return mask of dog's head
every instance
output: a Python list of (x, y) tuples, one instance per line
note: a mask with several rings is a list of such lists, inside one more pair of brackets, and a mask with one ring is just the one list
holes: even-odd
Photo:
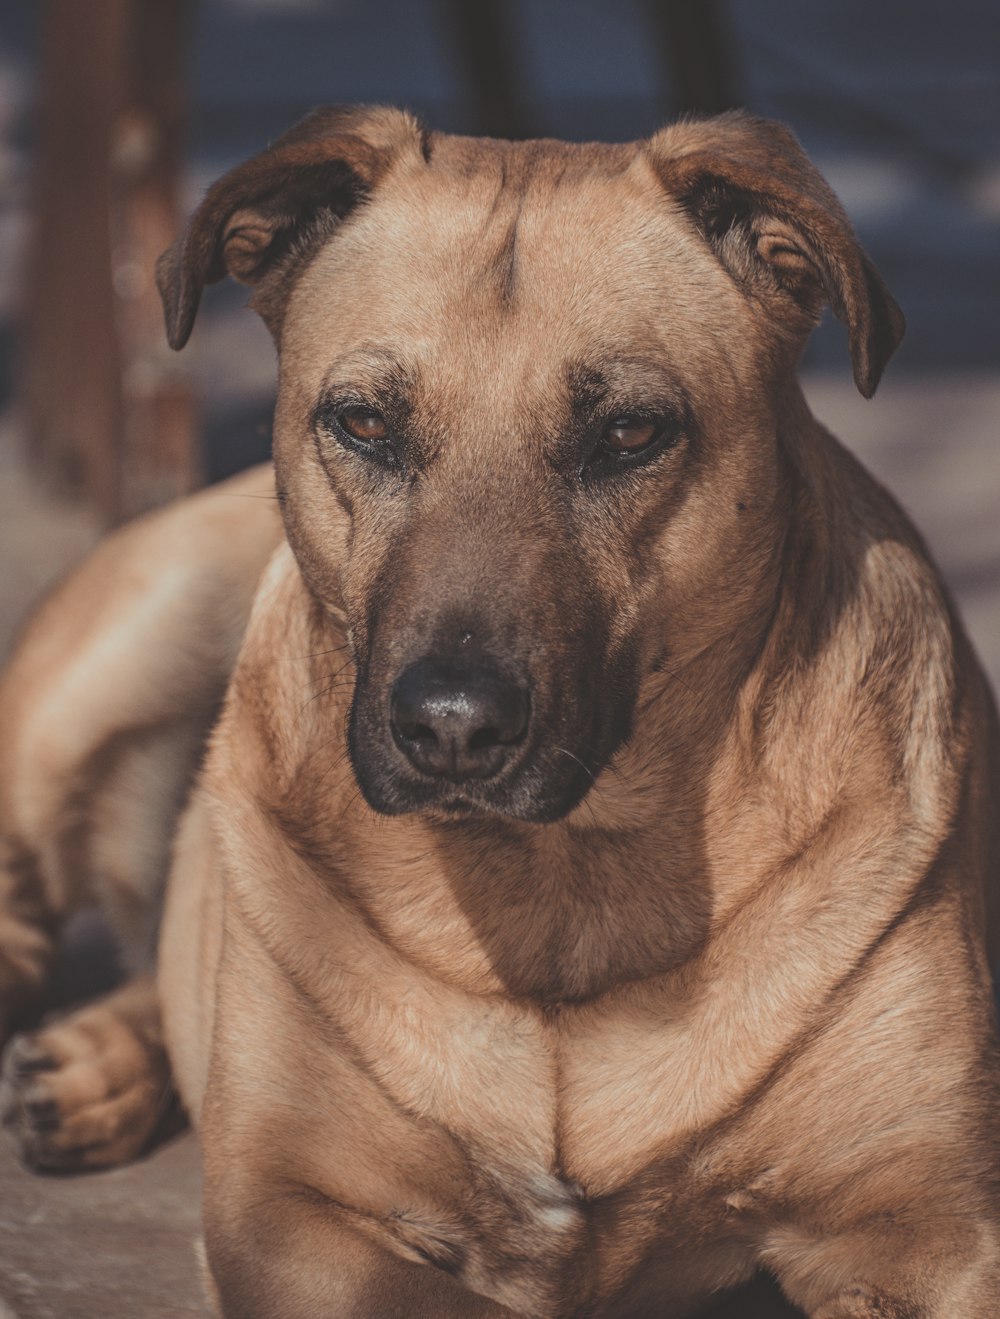
[(715, 645), (755, 641), (770, 604), (783, 531), (779, 427), (799, 353), (825, 302), (846, 322), (857, 387), (869, 396), (902, 333), (902, 317), (857, 242), (841, 207), (785, 128), (737, 114), (673, 125), (649, 141), (625, 146), (513, 143), (431, 135), (400, 111), (324, 109), (216, 185), (158, 270), (172, 345), (187, 341), (203, 285), (228, 273), (247, 283), (281, 350), (274, 450), (289, 540), (312, 592), (346, 612), (357, 671), (349, 739), (356, 776), (370, 804), (381, 812), (482, 810), (545, 822), (569, 812), (628, 735), (643, 679)]

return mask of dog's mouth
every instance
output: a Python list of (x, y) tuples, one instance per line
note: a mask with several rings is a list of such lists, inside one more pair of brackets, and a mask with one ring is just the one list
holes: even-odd
[(459, 818), (482, 813), (481, 809), (469, 799), (458, 795), (442, 801), (438, 807), (438, 811), (445, 816), (451, 816)]
[(591, 775), (582, 773), (576, 782), (533, 781), (535, 776), (528, 774), (523, 782), (478, 786), (470, 792), (443, 791), (434, 785), (415, 782), (404, 785), (393, 783), (387, 791), (385, 781), (371, 777), (364, 766), (354, 763), (355, 774), (363, 796), (370, 807), (381, 815), (418, 814), (453, 822), (496, 817), (518, 820), (526, 823), (547, 824), (556, 822), (572, 812), (585, 797), (593, 782)]
[[(348, 746), (355, 777), (365, 800), (373, 810), (386, 815), (417, 813), (454, 821), (487, 816), (511, 818), (531, 823), (552, 823), (566, 816), (582, 802), (629, 732), (631, 704), (619, 710), (609, 698), (569, 721), (562, 710), (553, 729), (533, 693), (523, 698), (506, 694), (471, 711), (474, 702), (440, 697), (437, 708), (425, 721), (406, 708), (404, 720), (393, 720), (391, 701), (375, 699), (369, 686), (359, 677), (348, 723)], [(579, 735), (571, 740), (566, 724), (571, 723)]]

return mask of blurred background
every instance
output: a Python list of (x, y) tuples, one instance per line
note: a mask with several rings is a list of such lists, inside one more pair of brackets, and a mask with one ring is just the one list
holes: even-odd
[[(151, 267), (209, 183), (319, 103), (361, 100), (407, 104), (435, 128), (492, 135), (624, 139), (647, 134), (678, 112), (712, 112), (736, 105), (789, 122), (842, 199), (866, 246), (907, 315), (909, 332), (873, 403), (853, 392), (842, 326), (824, 323), (807, 350), (803, 373), (814, 410), (896, 492), (922, 527), (946, 574), (995, 683), (1000, 674), (1000, 8), (990, 0), (291, 0), (5, 0), (0, 21), (0, 656), (31, 601), (109, 525), (268, 454), (275, 365), (270, 341), (235, 285), (212, 288), (188, 348), (178, 356), (166, 348)], [(175, 1316), (203, 1313), (191, 1251), (197, 1224), (197, 1159), (191, 1143), (180, 1140), (131, 1170), (55, 1184), (23, 1175), (0, 1146), (0, 1319)], [(751, 1319), (749, 1301), (730, 1312)]]
[(0, 587), (0, 654), (26, 601), (103, 527), (267, 454), (275, 363), (268, 335), (244, 306), (245, 290), (231, 284), (211, 290), (189, 348), (178, 357), (165, 344), (151, 266), (210, 182), (321, 102), (367, 100), (407, 104), (437, 128), (496, 135), (618, 139), (646, 135), (675, 113), (742, 106), (789, 122), (844, 201), (865, 244), (906, 312), (909, 330), (876, 403), (866, 406), (851, 393), (842, 328), (827, 323), (813, 339), (804, 363), (818, 411), (893, 485), (923, 525), (968, 609), (974, 633), (996, 674), (1000, 635), (996, 597), (980, 598), (998, 568), (1000, 534), (993, 536), (1000, 327), (1000, 6), (990, 0), (453, 0), (8, 0), (0, 13), (0, 546), (9, 568)]

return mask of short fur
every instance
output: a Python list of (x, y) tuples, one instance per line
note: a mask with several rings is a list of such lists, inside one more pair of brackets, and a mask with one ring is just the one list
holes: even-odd
[[(281, 352), (274, 455), (285, 533), (260, 582), (205, 765), (177, 832), (159, 966), (168, 1054), (204, 1147), (206, 1244), (212, 1289), (225, 1319), (422, 1318), (678, 1319), (765, 1267), (811, 1319), (993, 1319), (1000, 1284), (997, 1056), (989, 967), (995, 941), (997, 731), (989, 690), (918, 536), (891, 499), (809, 414), (793, 372), (824, 301), (846, 322), (857, 387), (869, 396), (902, 333), (902, 319), (832, 195), (785, 128), (740, 115), (682, 123), (631, 146), (493, 142), (429, 134), (407, 115), (380, 109), (321, 112), (215, 186), (159, 272), (172, 344), (187, 340), (204, 283), (228, 272), (248, 282)], [(173, 819), (233, 660), (258, 569), (280, 537), (266, 502), (226, 498), (264, 481), (256, 475), (126, 530), (48, 602), (25, 635), (4, 687), (2, 828), (10, 852), (0, 933), (1, 1002), (12, 1011), (43, 978), (52, 927), (89, 883), (146, 899), (163, 870)], [(28, 1154), (47, 1166), (120, 1160), (147, 1140), (165, 1067), (156, 998), (145, 980), (10, 1048), (7, 1110)], [(487, 778), (430, 778), (404, 756), (390, 713), (398, 675), (428, 656), (453, 666), (487, 665), (531, 695), (528, 731)], [(621, 417), (655, 418), (658, 447), (626, 464), (601, 438)], [(366, 456), (337, 429), (348, 405), (379, 413), (391, 437)]]

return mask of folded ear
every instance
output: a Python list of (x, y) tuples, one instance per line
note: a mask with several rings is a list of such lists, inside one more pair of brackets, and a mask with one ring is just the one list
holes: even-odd
[(313, 112), (266, 150), (231, 171), (211, 187), (184, 234), (158, 260), (156, 272), (171, 348), (182, 349), (191, 332), (203, 287), (228, 275), (255, 288), (254, 304), (274, 331), (284, 299), (275, 295), (285, 283), (285, 276), (315, 251), (336, 225), (366, 198), (401, 151), (423, 151), (425, 137), (419, 122), (405, 112), (381, 107), (324, 107)]
[(666, 189), (687, 211), (721, 261), (749, 295), (777, 298), (776, 313), (784, 323), (791, 312), (796, 329), (805, 332), (815, 324), (824, 301), (847, 326), (855, 381), (864, 397), (871, 397), (889, 359), (903, 337), (905, 318), (861, 247), (839, 202), (789, 130), (777, 123), (733, 112), (711, 119), (677, 123), (656, 134), (647, 145), (648, 157)]

